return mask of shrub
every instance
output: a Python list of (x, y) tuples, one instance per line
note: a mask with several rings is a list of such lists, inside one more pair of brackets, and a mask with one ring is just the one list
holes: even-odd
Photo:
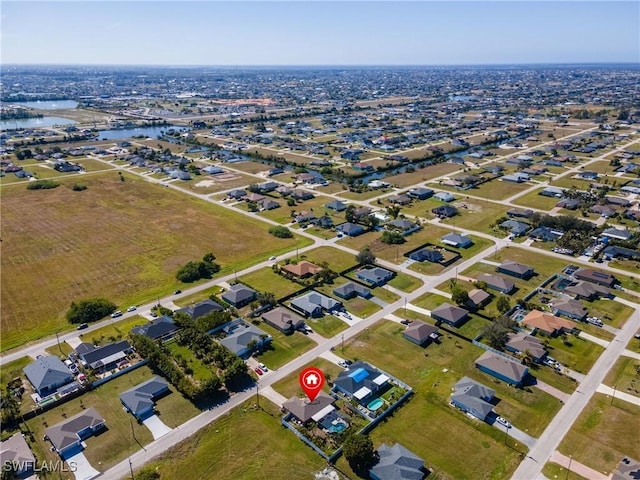
[(84, 185), (79, 184), (75, 184), (72, 186), (72, 190), (75, 191), (82, 191), (87, 189), (88, 187)]
[(274, 226), (269, 229), (269, 233), (274, 236), (278, 238), (292, 238), (293, 236), (292, 232), (286, 227), (282, 226)]
[(38, 181), (31, 182), (27, 184), (27, 189), (31, 190), (44, 189), (52, 189), (58, 187), (60, 184), (51, 180), (36, 180)]
[(70, 308), (66, 314), (66, 319), (71, 323), (86, 323), (98, 320), (112, 313), (116, 310), (116, 305), (108, 300), (100, 298), (92, 298), (94, 299), (81, 300), (78, 302), (72, 302)]

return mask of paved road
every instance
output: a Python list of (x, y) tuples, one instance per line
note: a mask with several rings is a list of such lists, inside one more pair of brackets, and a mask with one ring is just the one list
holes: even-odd
[(640, 326), (640, 307), (636, 304), (636, 309), (628, 321), (624, 324), (619, 333), (600, 356), (590, 371), (579, 384), (576, 390), (553, 419), (513, 475), (512, 480), (528, 480), (536, 478), (540, 475), (542, 469), (591, 398), (603, 381), (607, 373), (612, 367)]

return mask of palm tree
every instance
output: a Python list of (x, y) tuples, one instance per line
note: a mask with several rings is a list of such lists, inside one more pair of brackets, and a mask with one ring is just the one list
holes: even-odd
[(519, 356), (521, 360), (523, 365), (530, 367), (534, 364), (534, 358), (530, 351), (527, 349), (523, 352), (521, 352)]

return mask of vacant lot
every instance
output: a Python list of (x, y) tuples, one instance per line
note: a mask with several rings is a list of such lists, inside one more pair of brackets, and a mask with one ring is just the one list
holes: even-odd
[(172, 479), (189, 478), (205, 480), (232, 479), (266, 479), (295, 480), (313, 477), (312, 473), (325, 467), (325, 461), (292, 433), (284, 430), (280, 422), (281, 414), (278, 408), (266, 399), (260, 398), (260, 408), (255, 408), (255, 400), (248, 401), (186, 440), (173, 447), (150, 466), (156, 467), (162, 479)]
[(574, 459), (588, 466), (605, 474), (609, 474), (623, 457), (640, 458), (640, 442), (638, 442), (638, 417), (640, 413), (640, 407), (618, 399), (612, 402), (610, 397), (602, 394), (596, 393), (589, 402), (559, 446), (559, 451), (566, 455), (571, 454)]
[(539, 194), (543, 189), (541, 189), (533, 191), (519, 197), (512, 202), (515, 204), (520, 205), (526, 207), (548, 211), (555, 207), (555, 206), (560, 200), (559, 198), (553, 197), (544, 196)]
[(294, 332), (288, 336), (263, 322), (259, 326), (260, 329), (271, 335), (273, 339), (270, 347), (258, 356), (261, 362), (270, 368), (278, 368), (292, 360), (301, 354), (316, 346), (316, 343), (307, 336), (300, 332)]
[(301, 286), (275, 273), (273, 271), (270, 267), (265, 267), (265, 268), (255, 271), (239, 278), (239, 280), (260, 292), (270, 292), (274, 294), (277, 299), (287, 296), (304, 287)]
[[(26, 190), (23, 186), (8, 187), (1, 189), (3, 254), (1, 264), (4, 279), (1, 300), (2, 331), (1, 350), (11, 348), (68, 327), (63, 317), (71, 301), (96, 296), (106, 297), (119, 305), (136, 304), (168, 293), (181, 285), (175, 278), (175, 270), (187, 261), (199, 259), (207, 252), (214, 252), (225, 273), (248, 266), (258, 259), (287, 251), (295, 246), (296, 239), (276, 239), (267, 233), (267, 225), (230, 211), (183, 195), (170, 189), (159, 187), (126, 174), (122, 182), (116, 173), (86, 176), (82, 179), (88, 190), (74, 193), (65, 183), (53, 190)], [(309, 241), (302, 239), (298, 246), (306, 245)]]
[[(273, 388), (281, 394), (288, 398), (295, 396), (303, 396), (303, 392), (300, 386), (299, 379), (299, 375), (305, 368), (313, 366), (322, 370), (325, 376), (326, 381), (323, 390), (326, 394), (330, 392), (330, 387), (327, 383), (335, 378), (344, 370), (334, 363), (322, 358), (317, 358), (317, 359), (309, 363), (295, 372), (274, 384)], [(340, 354), (340, 352), (336, 350), (335, 354)]]
[(299, 258), (304, 259), (316, 264), (323, 262), (328, 262), (329, 268), (337, 272), (340, 272), (357, 264), (356, 256), (341, 250), (330, 247), (321, 247), (308, 251)]
[(618, 359), (614, 366), (609, 372), (603, 383), (611, 387), (615, 387), (617, 391), (623, 392), (640, 397), (640, 361), (635, 359), (623, 356)]

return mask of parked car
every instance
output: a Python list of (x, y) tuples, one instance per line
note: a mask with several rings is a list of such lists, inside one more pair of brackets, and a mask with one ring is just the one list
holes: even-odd
[(78, 325), (77, 330), (82, 330), (88, 328), (88, 323), (80, 323), (82, 324)]
[(111, 314), (111, 318), (116, 318), (122, 316), (122, 313), (119, 309)]
[(176, 290), (175, 292), (174, 290), (174, 295), (176, 295), (182, 293), (182, 291), (180, 290)]
[(127, 310), (127, 312), (132, 312), (136, 310), (138, 308), (135, 306), (130, 306)]
[(156, 318), (159, 316), (153, 311), (151, 311), (150, 314), (151, 317)]
[(504, 426), (508, 429), (508, 428), (512, 428), (512, 426), (509, 421), (500, 416), (498, 416), (496, 420), (496, 422)]
[(79, 374), (79, 370), (76, 364), (72, 363), (69, 367), (69, 370), (75, 375)]
[(263, 371), (258, 367), (255, 367), (254, 370), (258, 375), (263, 375)]
[(264, 372), (268, 372), (269, 371), (267, 367), (263, 363), (259, 363), (259, 365), (260, 369), (264, 371)]
[(276, 260), (276, 256), (271, 256), (270, 258), (269, 256), (269, 261), (273, 261)]

